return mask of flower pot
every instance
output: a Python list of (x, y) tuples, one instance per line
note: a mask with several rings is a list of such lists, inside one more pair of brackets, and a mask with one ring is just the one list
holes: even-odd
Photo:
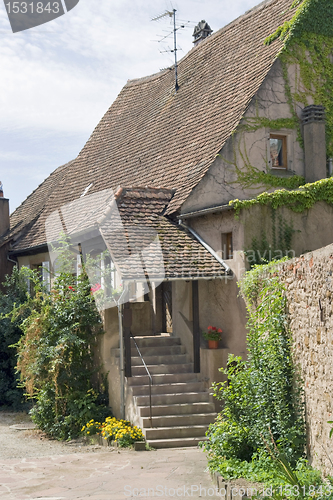
[(208, 340), (208, 348), (211, 349), (218, 349), (219, 345), (219, 341), (217, 340)]

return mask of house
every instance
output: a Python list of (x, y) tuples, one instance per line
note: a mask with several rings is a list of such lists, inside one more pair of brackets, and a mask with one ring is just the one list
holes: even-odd
[[(333, 209), (329, 201), (330, 180), (314, 196), (314, 205), (295, 212), (293, 203), (273, 211), (271, 204), (254, 203), (235, 216), (236, 200), (255, 200), (261, 192), (278, 193), (277, 188), (293, 189), (302, 194), (307, 188), (298, 187), (307, 182), (314, 183), (330, 175), (328, 158), (333, 157), (332, 71), (333, 35), (329, 13), (333, 9), (329, 0), (305, 0), (298, 8), (290, 9), (290, 0), (267, 0), (211, 35), (206, 22), (201, 22), (195, 32), (195, 46), (179, 63), (177, 92), (172, 67), (149, 77), (129, 81), (99, 123), (77, 158), (56, 170), (8, 218), (8, 200), (0, 197), (1, 229), (0, 257), (2, 274), (14, 260), (19, 266), (42, 267), (55, 271), (55, 260), (48, 245), (63, 231), (68, 233), (79, 259), (108, 252), (108, 261), (101, 257), (101, 267), (112, 264), (112, 287), (117, 287), (120, 279), (126, 284), (128, 295), (122, 308), (104, 306), (102, 312), (106, 332), (99, 353), (109, 374), (111, 404), (117, 416), (123, 411), (145, 428), (147, 439), (156, 447), (192, 444), (200, 440), (215, 410), (207, 391), (212, 381), (221, 378), (218, 368), (225, 365), (228, 353), (246, 355), (246, 306), (238, 295), (237, 281), (249, 264), (247, 257), (255, 247), (253, 261), (260, 252), (291, 252), (295, 255), (327, 245), (333, 241), (332, 227)], [(217, 351), (208, 350), (199, 333), (210, 324), (223, 328), (223, 338)], [(152, 402), (153, 427), (150, 417), (149, 378), (137, 347), (153, 375)], [(129, 336), (130, 332), (137, 337), (137, 344)], [(209, 36), (200, 35), (200, 26)], [(123, 340), (127, 348), (123, 360)], [(119, 309), (124, 317), (119, 321)]]

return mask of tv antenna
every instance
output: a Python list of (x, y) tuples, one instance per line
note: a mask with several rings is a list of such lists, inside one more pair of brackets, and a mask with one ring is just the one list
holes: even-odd
[[(173, 19), (173, 30), (174, 46), (173, 51), (171, 48), (170, 52), (174, 52), (174, 56), (175, 62), (174, 66), (175, 68), (175, 88), (176, 92), (177, 92), (179, 88), (178, 79), (178, 74), (177, 53), (177, 39), (176, 34), (179, 27), (176, 27), (176, 9), (173, 9), (173, 11), (166, 11), (162, 14), (152, 19), (152, 21), (157, 21), (163, 18), (168, 16)], [(182, 25), (181, 28), (184, 28), (184, 25)], [(165, 39), (168, 35), (164, 37)]]

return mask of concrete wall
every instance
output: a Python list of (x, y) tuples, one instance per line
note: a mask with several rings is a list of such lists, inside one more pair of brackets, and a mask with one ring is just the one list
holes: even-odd
[(327, 455), (333, 460), (333, 438), (329, 440), (329, 432), (333, 425), (326, 422), (333, 419), (333, 274), (333, 244), (321, 249), (298, 257), (280, 266), (279, 273), (281, 281), (285, 284), (293, 343), (294, 360), (299, 367), (304, 384), (306, 409), (306, 418), (308, 438), (308, 451), (313, 466), (322, 468), (326, 474), (333, 475), (333, 466)]

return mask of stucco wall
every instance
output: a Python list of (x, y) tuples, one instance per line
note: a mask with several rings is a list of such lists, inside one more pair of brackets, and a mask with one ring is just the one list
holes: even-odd
[[(182, 207), (182, 213), (189, 212), (216, 205), (226, 204), (232, 199), (245, 199), (252, 198), (257, 194), (267, 190), (266, 188), (250, 189), (244, 189), (236, 183), (237, 177), (234, 164), (243, 169), (246, 162), (264, 172), (270, 167), (269, 144), (269, 134), (278, 132), (287, 135), (288, 163), (288, 170), (292, 171), (299, 175), (304, 175), (304, 151), (296, 140), (297, 136), (296, 130), (288, 129), (273, 130), (267, 127), (263, 127), (254, 131), (242, 131), (231, 136), (226, 142), (215, 161), (201, 181), (193, 190), (191, 194)], [(273, 120), (292, 117), (285, 93), (283, 75), (280, 61), (276, 60), (259, 90), (252, 100), (240, 124), (249, 123), (246, 119), (253, 117), (262, 117)], [(289, 77), (293, 85), (297, 69), (295, 65), (289, 67)], [(302, 107), (298, 107), (297, 112), (300, 116)]]
[(333, 474), (333, 468), (328, 456), (333, 460), (333, 438), (329, 440), (329, 432), (333, 425), (326, 422), (333, 419), (333, 301), (333, 244), (321, 249), (294, 259), (280, 266), (279, 275), (286, 288), (290, 321), (294, 350), (294, 359), (299, 368), (304, 383), (309, 456), (313, 465), (322, 468), (326, 473)]
[[(224, 366), (228, 353), (245, 356), (246, 352), (245, 339), (246, 339), (245, 322), (246, 315), (244, 302), (238, 295), (236, 279), (231, 280), (218, 279), (214, 280), (199, 280), (199, 322), (201, 331), (205, 331), (209, 325), (216, 326), (223, 329), (223, 337), (220, 343), (223, 350), (221, 348), (221, 362), (220, 367)], [(181, 282), (175, 282), (173, 289), (173, 332), (175, 336), (179, 336), (189, 355), (193, 360), (193, 351), (191, 289), (191, 283)], [(205, 345), (204, 339), (201, 345)]]

